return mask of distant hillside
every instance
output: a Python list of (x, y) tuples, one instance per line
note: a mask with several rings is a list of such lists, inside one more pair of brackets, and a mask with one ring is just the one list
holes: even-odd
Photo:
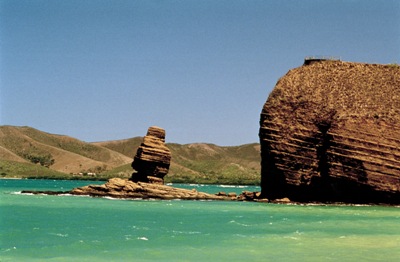
[(97, 142), (91, 143), (94, 145), (101, 146), (120, 153), (128, 157), (129, 157), (131, 161), (136, 153), (137, 148), (139, 147), (142, 142), (143, 137), (135, 137), (128, 139), (111, 141)]
[(65, 173), (59, 172), (39, 165), (35, 165), (28, 162), (19, 162), (15, 161), (7, 160), (0, 158), (0, 177), (7, 178), (37, 178), (60, 179), (65, 179)]
[[(123, 140), (88, 143), (67, 136), (50, 134), (28, 127), (0, 126), (0, 172), (4, 176), (25, 177), (29, 176), (38, 177), (48, 176), (50, 174), (39, 176), (40, 170), (52, 170), (59, 173), (51, 174), (52, 177), (56, 177), (60, 174), (64, 174), (64, 178), (79, 178), (104, 179), (115, 176), (124, 177), (129, 177), (133, 171), (130, 165), (138, 147), (142, 141), (142, 136)], [(252, 184), (260, 184), (260, 147), (257, 143), (238, 146), (226, 147), (201, 143), (184, 145), (167, 143), (172, 155), (170, 171), (166, 178), (166, 182), (209, 183)], [(78, 173), (96, 173), (96, 176), (77, 176)], [(40, 165), (48, 165), (48, 169)], [(29, 166), (32, 168), (29, 174)], [(24, 170), (21, 174), (19, 170)]]
[(64, 173), (96, 172), (110, 170), (116, 167), (131, 162), (130, 158), (122, 154), (103, 147), (94, 145), (66, 136), (50, 134), (28, 127), (0, 126), (0, 159), (28, 163), (35, 163), (39, 165), (47, 166), (53, 170)]
[[(170, 172), (165, 178), (167, 182), (206, 183), (220, 183), (243, 184), (258, 184), (260, 179), (260, 173), (259, 169), (260, 163), (260, 147), (257, 143), (238, 146), (223, 147), (212, 144), (199, 143), (182, 145), (174, 143), (167, 143), (167, 147), (171, 150), (172, 158)], [(99, 142), (95, 144), (117, 151), (133, 158), (136, 151), (142, 140), (141, 136), (131, 139), (106, 142)], [(119, 168), (117, 173), (121, 175), (133, 173), (129, 163), (128, 165)], [(116, 170), (111, 171), (116, 173)]]

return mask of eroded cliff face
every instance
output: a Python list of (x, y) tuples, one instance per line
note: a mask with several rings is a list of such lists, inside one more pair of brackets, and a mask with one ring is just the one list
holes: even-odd
[(262, 163), (261, 178), (262, 196), (271, 199), (287, 197), (294, 201), (306, 202), (311, 201), (360, 203), (383, 203), (400, 204), (400, 66), (353, 63), (337, 61), (320, 61), (291, 70), (279, 80), (264, 106), (261, 114), (259, 134), (260, 138)]
[(132, 163), (132, 168), (138, 172), (132, 174), (131, 180), (137, 182), (147, 182), (152, 183), (163, 184), (164, 180), (163, 181), (164, 176), (168, 173), (170, 164), (171, 156), (171, 152), (165, 144), (165, 130), (159, 127), (153, 126), (149, 128), (147, 133), (137, 151)]

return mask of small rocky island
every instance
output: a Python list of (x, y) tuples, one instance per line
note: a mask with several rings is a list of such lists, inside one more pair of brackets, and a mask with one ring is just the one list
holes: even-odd
[(64, 194), (81, 195), (96, 197), (106, 197), (130, 199), (163, 199), (167, 200), (171, 199), (194, 200), (238, 200), (242, 201), (255, 199), (260, 194), (255, 192), (244, 192), (238, 196), (233, 193), (228, 193), (220, 192), (216, 194), (210, 194), (198, 191), (194, 189), (190, 190), (164, 185), (164, 176), (168, 175), (171, 157), (170, 151), (165, 144), (165, 130), (159, 127), (151, 126), (148, 131), (137, 151), (132, 163), (132, 168), (135, 170), (130, 179), (112, 178), (102, 185), (90, 185), (73, 189), (70, 191), (22, 191), (22, 193), (26, 193), (56, 195)]
[(105, 197), (139, 199), (175, 199), (198, 200), (229, 200), (227, 196), (220, 196), (200, 192), (193, 190), (182, 189), (164, 185), (164, 176), (168, 175), (171, 157), (170, 151), (165, 144), (165, 130), (159, 127), (151, 126), (148, 131), (137, 151), (131, 166), (135, 170), (130, 179), (113, 178), (103, 185), (91, 185), (73, 189), (69, 193), (75, 195), (85, 195), (97, 197)]

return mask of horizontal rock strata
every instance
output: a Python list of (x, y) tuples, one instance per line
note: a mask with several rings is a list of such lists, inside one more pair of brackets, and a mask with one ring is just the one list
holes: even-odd
[(155, 126), (149, 128), (147, 133), (137, 151), (132, 163), (132, 168), (138, 172), (132, 174), (131, 180), (137, 182), (145, 182), (163, 184), (164, 182), (164, 176), (168, 173), (170, 164), (171, 156), (171, 152), (165, 144), (165, 130)]
[(400, 204), (400, 67), (391, 65), (377, 65), (331, 61), (320, 61), (291, 70), (279, 80), (264, 106), (261, 115), (259, 136), (260, 136), (262, 163), (262, 197), (274, 199), (287, 197), (291, 200), (303, 202), (312, 201), (358, 203), (377, 203)]

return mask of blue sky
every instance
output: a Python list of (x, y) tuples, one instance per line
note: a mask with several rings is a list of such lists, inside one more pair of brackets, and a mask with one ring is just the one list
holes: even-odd
[(302, 65), (305, 56), (314, 55), (337, 56), (346, 61), (373, 63), (400, 63), (400, 1), (338, 0), (267, 1), (245, 0), (195, 0), (177, 1), (67, 0), (0, 0), (0, 125), (30, 126), (51, 133), (69, 135), (88, 142), (121, 139), (145, 135), (149, 126), (156, 125), (166, 129), (168, 142), (184, 143), (205, 142), (221, 145), (239, 145), (258, 141), (259, 114), (269, 94), (277, 82), (288, 70)]

